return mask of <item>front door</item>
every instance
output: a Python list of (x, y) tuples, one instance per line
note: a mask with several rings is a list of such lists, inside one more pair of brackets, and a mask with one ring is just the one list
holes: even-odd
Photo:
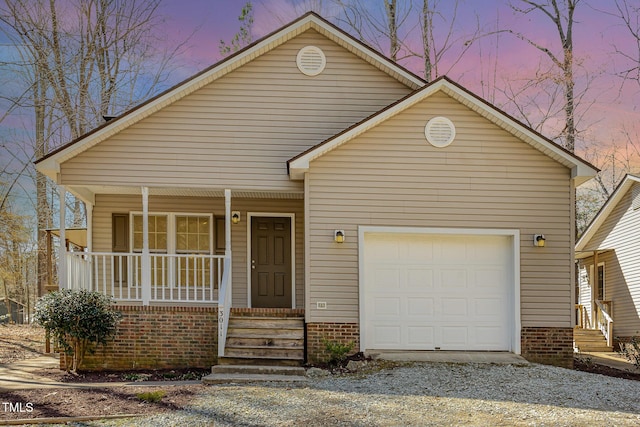
[(292, 304), (291, 286), (292, 282), (291, 272), (292, 268), (291, 261), (291, 217), (252, 217), (251, 222), (251, 306), (257, 308), (267, 307), (272, 308), (280, 307), (291, 308)]

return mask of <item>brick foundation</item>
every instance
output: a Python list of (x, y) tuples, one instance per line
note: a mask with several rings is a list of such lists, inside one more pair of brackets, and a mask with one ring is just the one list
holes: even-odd
[[(116, 306), (115, 309), (121, 312), (123, 316), (114, 339), (105, 346), (98, 346), (93, 354), (87, 353), (81, 370), (108, 370), (167, 369), (192, 367), (205, 368), (209, 367), (217, 362), (217, 307), (168, 307)], [(64, 369), (64, 357), (61, 357), (61, 368)]]
[(359, 325), (356, 323), (307, 323), (306, 328), (307, 362), (312, 363), (324, 362), (329, 359), (329, 355), (326, 351), (323, 339), (339, 342), (343, 344), (353, 343), (354, 345), (350, 355), (359, 351)]
[(573, 368), (573, 328), (545, 327), (523, 327), (521, 330), (521, 352), (523, 357), (532, 362), (547, 364), (569, 368)]

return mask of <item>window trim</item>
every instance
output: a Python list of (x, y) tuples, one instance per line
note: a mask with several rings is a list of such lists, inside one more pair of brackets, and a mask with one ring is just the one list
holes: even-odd
[[(214, 239), (214, 232), (213, 227), (214, 215), (210, 213), (178, 212), (167, 212), (157, 211), (151, 212), (147, 212), (149, 216), (167, 216), (167, 252), (158, 252), (154, 250), (152, 253), (181, 254), (187, 254), (187, 252), (176, 252), (177, 242), (177, 230), (176, 217), (209, 217), (209, 250), (207, 255), (214, 255), (215, 253), (213, 245)], [(134, 216), (138, 215), (142, 216), (143, 215), (142, 211), (130, 211), (129, 216), (129, 236), (131, 244), (131, 249), (132, 253), (141, 253), (134, 250)], [(202, 254), (206, 254), (203, 252), (190, 252), (188, 253)]]

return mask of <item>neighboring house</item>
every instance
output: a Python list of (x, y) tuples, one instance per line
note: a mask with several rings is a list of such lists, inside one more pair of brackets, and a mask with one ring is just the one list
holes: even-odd
[(631, 337), (640, 335), (640, 177), (627, 174), (620, 184), (577, 242), (576, 251), (579, 273), (579, 288), (578, 292), (579, 320), (578, 325), (588, 329), (596, 329), (602, 332), (610, 347), (617, 348), (617, 341), (628, 341)]
[[(26, 310), (25, 305), (19, 302), (9, 298), (0, 297), (0, 323), (12, 323), (23, 324), (28, 316), (25, 316)], [(8, 307), (6, 306), (8, 301)]]
[[(37, 169), (56, 181), (63, 196), (68, 190), (85, 202), (88, 214), (88, 252), (67, 253), (59, 270), (62, 286), (91, 288), (114, 295), (125, 316), (116, 342), (96, 354), (95, 366), (105, 368), (205, 365), (224, 358), (316, 360), (323, 358), (324, 340), (355, 343), (354, 351), (413, 350), (510, 351), (534, 360), (567, 365), (572, 363), (574, 285), (574, 190), (597, 172), (595, 168), (448, 79), (441, 78), (429, 84), (311, 12), (186, 81), (37, 161)], [(546, 236), (546, 247), (534, 246), (536, 234)]]

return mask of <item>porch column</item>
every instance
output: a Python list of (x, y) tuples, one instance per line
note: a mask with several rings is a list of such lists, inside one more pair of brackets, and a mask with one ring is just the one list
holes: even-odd
[(85, 201), (86, 219), (86, 224), (87, 230), (86, 234), (87, 242), (86, 249), (89, 253), (93, 251), (92, 240), (93, 217), (92, 219), (93, 211), (93, 204), (86, 202)]
[(231, 254), (231, 189), (225, 189), (225, 257), (229, 257)]
[(598, 264), (598, 250), (596, 249), (593, 256), (594, 262), (594, 266), (593, 270), (594, 272), (592, 293), (591, 295), (592, 323), (596, 324), (595, 323), (597, 310), (596, 304), (596, 300), (600, 298), (598, 294), (597, 295), (599, 283)]
[(151, 267), (149, 247), (148, 227), (148, 187), (142, 187), (143, 226), (143, 245), (141, 259), (141, 293), (143, 305), (149, 305), (151, 297)]
[(66, 231), (66, 188), (62, 185), (58, 185), (59, 197), (59, 224), (59, 267), (58, 271), (59, 285), (60, 290), (70, 288), (67, 278), (67, 260)]

